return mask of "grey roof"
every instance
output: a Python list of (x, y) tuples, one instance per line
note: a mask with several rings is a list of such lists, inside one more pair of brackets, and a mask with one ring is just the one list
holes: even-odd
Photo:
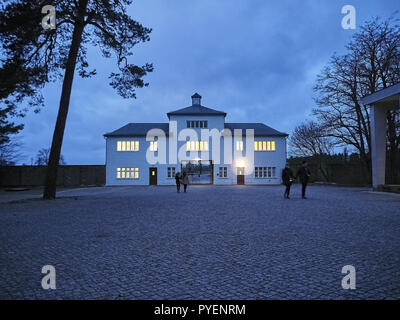
[[(130, 123), (112, 132), (104, 134), (105, 137), (126, 137), (133, 136), (137, 137), (141, 136), (145, 137), (149, 130), (158, 128), (162, 130), (166, 133), (167, 137), (169, 133), (169, 123)], [(254, 136), (279, 136), (284, 137), (289, 135), (278, 131), (262, 123), (225, 123), (225, 128), (232, 130), (236, 129), (240, 129), (244, 130), (249, 129), (254, 129)], [(242, 134), (246, 134), (245, 130)]]
[(364, 97), (361, 100), (364, 105), (367, 105), (377, 103), (386, 103), (391, 104), (395, 107), (397, 107), (399, 102), (400, 92), (400, 83), (399, 83), (392, 86), (382, 89)]
[(146, 136), (147, 132), (152, 129), (156, 129), (157, 128), (163, 130), (168, 136), (169, 130), (169, 124), (167, 123), (130, 123), (112, 132), (104, 134), (105, 137), (112, 137), (135, 136)]
[[(225, 128), (229, 129), (232, 131), (235, 129), (240, 129), (244, 130), (249, 129), (254, 129), (254, 135), (257, 136), (279, 136), (284, 137), (288, 136), (288, 134), (281, 132), (278, 131), (262, 123), (225, 123)], [(241, 133), (245, 135), (245, 131)]]
[(192, 98), (201, 98), (201, 94), (200, 96), (197, 92), (195, 94), (190, 97)]
[(168, 118), (172, 115), (221, 115), (226, 116), (226, 113), (221, 111), (216, 110), (206, 107), (199, 105), (193, 105), (191, 106), (177, 110), (167, 113)]

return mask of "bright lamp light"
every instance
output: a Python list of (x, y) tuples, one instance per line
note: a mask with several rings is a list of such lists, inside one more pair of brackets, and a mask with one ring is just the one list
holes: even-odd
[(237, 161), (236, 162), (236, 167), (240, 167), (238, 168), (242, 167), (245, 167), (245, 161), (243, 160), (239, 160)]

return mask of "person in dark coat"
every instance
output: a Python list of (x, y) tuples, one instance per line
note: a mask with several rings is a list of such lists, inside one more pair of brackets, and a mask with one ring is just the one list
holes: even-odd
[(289, 199), (290, 199), (290, 189), (294, 179), (294, 175), (288, 164), (285, 165), (287, 166), (283, 169), (282, 174), (282, 182), (286, 187), (284, 195), (284, 198)]
[(187, 186), (189, 183), (188, 175), (186, 171), (183, 171), (182, 178), (181, 177), (181, 182), (184, 186), (184, 191), (186, 194)]
[(308, 167), (308, 165), (306, 161), (304, 161), (303, 160), (302, 165), (298, 171), (297, 176), (297, 178), (299, 178), (302, 185), (302, 197), (303, 199), (307, 199), (305, 195), (308, 182), (311, 175), (311, 173)]
[(177, 189), (178, 194), (180, 191), (180, 183), (181, 185), (180, 181), (182, 177), (181, 178), (181, 173), (179, 172), (177, 172), (175, 176), (176, 183)]

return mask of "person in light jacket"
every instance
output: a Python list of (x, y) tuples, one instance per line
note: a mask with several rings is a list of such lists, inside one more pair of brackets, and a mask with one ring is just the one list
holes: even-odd
[(182, 183), (184, 187), (184, 191), (186, 194), (187, 186), (189, 183), (188, 175), (186, 171), (183, 171), (182, 176), (181, 183)]

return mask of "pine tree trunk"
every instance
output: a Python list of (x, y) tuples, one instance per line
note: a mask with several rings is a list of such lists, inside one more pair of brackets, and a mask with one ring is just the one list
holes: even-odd
[(75, 23), (72, 40), (67, 62), (63, 83), (62, 90), (56, 124), (54, 131), (46, 178), (43, 196), (44, 199), (55, 199), (56, 195), (57, 172), (58, 168), (66, 121), (68, 113), (71, 92), (74, 75), (79, 49), (81, 44), (83, 31), (85, 26), (84, 21), (88, 0), (80, 0), (79, 3), (78, 15)]

